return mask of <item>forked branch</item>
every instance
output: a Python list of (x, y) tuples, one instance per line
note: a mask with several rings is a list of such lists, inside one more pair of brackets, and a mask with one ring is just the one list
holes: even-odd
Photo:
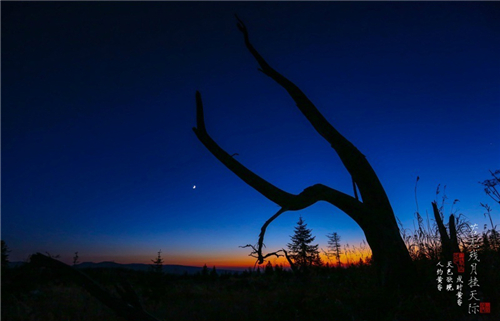
[(259, 192), (264, 196), (278, 205), (285, 211), (290, 210), (298, 210), (303, 209), (321, 200), (329, 202), (340, 209), (348, 213), (353, 211), (354, 209), (358, 211), (362, 209), (362, 203), (350, 196), (344, 193), (321, 184), (317, 184), (307, 188), (304, 191), (297, 195), (286, 192), (275, 186), (262, 178), (247, 168), (238, 161), (218, 145), (208, 134), (203, 117), (203, 108), (201, 95), (197, 90), (196, 94), (197, 110), (197, 126), (193, 130), (199, 139), (205, 146), (216, 158), (241, 179)]
[(244, 181), (270, 200), (282, 206), (291, 202), (293, 195), (286, 192), (269, 183), (248, 169), (239, 162), (219, 146), (207, 133), (203, 116), (203, 107), (201, 95), (197, 90), (196, 94), (197, 112), (197, 127), (193, 128), (194, 131), (198, 138), (213, 155), (222, 163)]
[(279, 211), (263, 224), (259, 237), (258, 248), (253, 250), (257, 256), (259, 264), (262, 264), (267, 256), (263, 256), (262, 251), (262, 246), (267, 226), (284, 212), (290, 210), (298, 210), (306, 208), (315, 203), (322, 200), (330, 203), (347, 213), (356, 221), (359, 223), (362, 218), (360, 214), (364, 212), (363, 204), (356, 199), (344, 193), (321, 184), (317, 184), (307, 188), (297, 195), (286, 192), (280, 189), (262, 178), (247, 168), (219, 146), (209, 135), (206, 128), (203, 116), (204, 115), (201, 94), (196, 91), (197, 115), (197, 127), (193, 129), (198, 138), (215, 157), (242, 180), (259, 192), (264, 196), (281, 207)]
[[(193, 130), (198, 138), (215, 157), (242, 180), (282, 208), (263, 224), (256, 249), (253, 245), (254, 252), (250, 255), (256, 255), (259, 264), (263, 264), (265, 258), (270, 255), (262, 255), (263, 242), (266, 230), (269, 224), (286, 211), (303, 209), (321, 200), (329, 202), (348, 214), (359, 224), (365, 211), (363, 205), (359, 200), (356, 192), (356, 198), (321, 184), (317, 184), (307, 188), (299, 194), (295, 195), (284, 191), (265, 180), (244, 166), (222, 148), (211, 138), (206, 129), (203, 105), (201, 95), (197, 90), (196, 94), (197, 116), (197, 126)], [(310, 121), (319, 133), (336, 149), (344, 151), (346, 146), (351, 150), (347, 152), (349, 158), (356, 154), (363, 156), (356, 148), (333, 128), (297, 86), (270, 67), (255, 49), (249, 41), (247, 29), (238, 17), (238, 28), (243, 32), (246, 45), (261, 67), (263, 72), (275, 80), (286, 89), (296, 102), (298, 107)], [(355, 188), (355, 180), (353, 175), (353, 185)]]
[(260, 243), (257, 248), (250, 244), (248, 244), (244, 246), (238, 246), (241, 248), (252, 248), (253, 251), (248, 255), (255, 258), (257, 258), (256, 262), (254, 266), (254, 267), (258, 264), (262, 264), (266, 258), (270, 257), (271, 256), (275, 256), (278, 258), (282, 256), (283, 255), (277, 254), (283, 251), (279, 250), (274, 252), (267, 253), (266, 255), (262, 255), (262, 246)]

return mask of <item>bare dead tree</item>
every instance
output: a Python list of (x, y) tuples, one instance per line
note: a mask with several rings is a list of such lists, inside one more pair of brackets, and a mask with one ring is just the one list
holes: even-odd
[(248, 255), (255, 258), (257, 258), (254, 268), (254, 270), (257, 265), (257, 263), (262, 264), (258, 262), (264, 262), (265, 259), (271, 256), (275, 256), (278, 258), (282, 256), (284, 256), (277, 253), (284, 252), (286, 257), (288, 259), (286, 251), (284, 249), (273, 252), (268, 253), (264, 256), (262, 256), (261, 252), (262, 252), (260, 248), (256, 248), (254, 245), (248, 244), (244, 246), (238, 246), (241, 248), (252, 248), (252, 252)]
[[(254, 250), (260, 265), (267, 255), (262, 254), (263, 242), (266, 230), (270, 223), (286, 211), (294, 211), (306, 208), (319, 201), (326, 201), (337, 207), (351, 217), (362, 229), (373, 252), (373, 261), (379, 272), (380, 280), (382, 284), (392, 289), (402, 288), (404, 290), (412, 289), (417, 278), (409, 253), (401, 237), (393, 210), (384, 189), (375, 172), (363, 154), (330, 124), (307, 97), (296, 85), (272, 68), (257, 51), (250, 42), (246, 26), (237, 16), (237, 26), (243, 34), (246, 46), (260, 66), (259, 70), (272, 79), (285, 89), (294, 101), (301, 112), (306, 117), (318, 134), (324, 138), (337, 153), (346, 169), (351, 174), (354, 190), (354, 197), (322, 184), (316, 184), (306, 188), (297, 195), (286, 192), (265, 180), (244, 166), (219, 146), (209, 135), (205, 126), (201, 94), (196, 91), (197, 117), (197, 126), (193, 129), (198, 138), (212, 154), (230, 170), (246, 183), (255, 189), (267, 198), (280, 206), (280, 210), (265, 222), (261, 229), (257, 246)], [(359, 197), (356, 188), (359, 190)]]

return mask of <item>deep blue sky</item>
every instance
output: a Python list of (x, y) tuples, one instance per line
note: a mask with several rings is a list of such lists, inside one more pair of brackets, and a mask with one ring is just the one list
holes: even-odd
[[(312, 128), (282, 88), (257, 70), (257, 64), (246, 49), (233, 14), (237, 13), (247, 26), (254, 45), (272, 66), (298, 85), (332, 124), (367, 156), (384, 185), (399, 219), (411, 229), (415, 211), (415, 179), (419, 175), (418, 198), (420, 213), (430, 212), (437, 185), (447, 185), (446, 213), (457, 211), (466, 215), (472, 223), (486, 224), (480, 202), (490, 202), (479, 183), (500, 167), (500, 4), (493, 2), (399, 2), (231, 3), (227, 2), (199, 3), (190, 2), (108, 3), (89, 2), (67, 3), (2, 2), (2, 237), (11, 249), (11, 261), (23, 260), (36, 251), (58, 254), (68, 263), (76, 250), (83, 261), (149, 262), (160, 248), (167, 263), (225, 265), (251, 261), (240, 245), (256, 242), (261, 224), (279, 208), (252, 189), (223, 166), (202, 145), (191, 130), (195, 125), (195, 90), (202, 91), (207, 128), (214, 139), (230, 153), (238, 153), (240, 162), (282, 189), (296, 194), (313, 183), (322, 183), (352, 194), (350, 178), (332, 149)], [(337, 232), (345, 243), (357, 245), (364, 238), (361, 230), (346, 214), (323, 202), (301, 212), (288, 212), (270, 226), (265, 242), (269, 251), (285, 246), (301, 213), (324, 249), (327, 233)], [(498, 224), (500, 209), (497, 205), (494, 214)], [(461, 201), (451, 207), (454, 198)]]

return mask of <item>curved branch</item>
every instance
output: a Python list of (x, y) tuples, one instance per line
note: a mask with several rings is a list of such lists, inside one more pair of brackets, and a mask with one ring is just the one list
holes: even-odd
[(197, 112), (197, 127), (193, 129), (198, 138), (213, 155), (229, 169), (246, 183), (255, 189), (267, 198), (282, 207), (291, 202), (294, 196), (276, 187), (251, 171), (244, 166), (219, 146), (209, 135), (206, 130), (203, 115), (203, 108), (201, 95), (197, 90), (196, 94)]
[(196, 94), (197, 112), (197, 127), (193, 129), (198, 138), (213, 155), (229, 169), (250, 186), (275, 203), (282, 207), (280, 210), (265, 222), (261, 229), (258, 244), (258, 248), (251, 246), (254, 250), (251, 255), (255, 254), (259, 264), (263, 264), (265, 258), (276, 253), (272, 253), (265, 256), (262, 253), (263, 241), (266, 230), (270, 223), (286, 211), (303, 209), (321, 200), (326, 201), (337, 207), (349, 215), (359, 224), (362, 220), (361, 214), (364, 208), (363, 204), (356, 199), (346, 194), (321, 184), (314, 185), (303, 190), (300, 194), (296, 195), (286, 192), (273, 185), (260, 177), (244, 166), (225, 151), (211, 138), (206, 130), (204, 119), (203, 107), (201, 95), (197, 90)]
[(275, 256), (278, 258), (282, 256), (283, 255), (277, 254), (283, 250), (279, 250), (274, 252), (267, 253), (267, 254), (263, 256), (261, 252), (261, 248), (258, 249), (254, 246), (250, 244), (248, 244), (244, 246), (238, 246), (241, 248), (248, 248), (248, 247), (252, 248), (253, 251), (248, 255), (255, 258), (257, 258), (255, 265), (260, 264), (262, 264), (266, 258), (274, 255)]
[[(364, 205), (362, 203), (350, 196), (341, 192), (321, 184), (317, 184), (305, 189), (293, 199), (294, 203), (298, 206), (293, 208), (293, 210), (297, 210), (307, 207), (321, 200), (326, 201), (335, 206), (347, 214), (359, 224), (363, 224)], [(263, 257), (262, 252), (263, 242), (267, 227), (277, 218), (283, 213), (288, 210), (292, 210), (288, 208), (283, 207), (265, 222), (261, 228), (261, 233), (259, 234), (258, 249), (254, 249), (258, 259), (259, 264), (263, 264), (264, 260), (267, 256)]]
[(297, 106), (302, 113), (309, 121), (314, 128), (331, 146), (336, 151), (344, 165), (358, 186), (363, 200), (377, 203), (382, 199), (388, 199), (374, 171), (362, 153), (348, 140), (342, 135), (330, 124), (301, 90), (292, 82), (271, 67), (257, 51), (250, 42), (247, 29), (243, 21), (236, 16), (238, 22), (237, 26), (244, 36), (245, 43), (247, 48), (254, 57), (260, 66), (262, 72), (274, 80), (286, 90), (295, 102)]
[(326, 140), (330, 143), (335, 150), (342, 144), (349, 145), (353, 150), (353, 151), (362, 155), (357, 148), (344, 137), (330, 124), (301, 90), (292, 82), (282, 75), (269, 65), (253, 46), (250, 42), (247, 29), (243, 21), (236, 16), (238, 22), (237, 26), (244, 36), (245, 44), (247, 48), (259, 64), (262, 72), (274, 80), (285, 89), (296, 103), (299, 109), (310, 122), (317, 132)]
[(196, 94), (197, 112), (197, 127), (193, 129), (198, 138), (213, 155), (241, 179), (264, 196), (280, 206), (280, 210), (265, 222), (261, 229), (257, 250), (252, 246), (254, 250), (251, 254), (256, 254), (258, 259), (259, 265), (263, 263), (265, 258), (270, 255), (262, 256), (263, 241), (266, 230), (270, 223), (286, 211), (303, 209), (321, 200), (326, 201), (337, 207), (349, 215), (359, 224), (362, 219), (363, 204), (356, 199), (346, 194), (321, 184), (317, 184), (307, 188), (299, 194), (295, 195), (284, 191), (273, 185), (254, 173), (239, 162), (224, 150), (211, 138), (206, 130), (201, 95), (197, 90)]
[(259, 264), (263, 264), (264, 262), (265, 257), (263, 257), (262, 252), (263, 242), (266, 230), (270, 223), (273, 221), (283, 213), (287, 210), (285, 208), (281, 208), (281, 209), (265, 222), (263, 226), (261, 227), (261, 231), (259, 235), (258, 245), (258, 249), (253, 249), (257, 251), (256, 252)]
[(287, 251), (284, 249), (282, 249), (283, 253), (284, 251), (285, 257), (287, 260), (291, 268), (294, 273), (297, 272), (297, 268), (295, 264), (293, 262), (289, 256)]
[(280, 206), (281, 206), (283, 211), (290, 210), (298, 210), (303, 209), (321, 200), (327, 201), (350, 215), (355, 215), (353, 209), (360, 210), (362, 203), (350, 196), (341, 192), (321, 184), (317, 184), (307, 188), (299, 194), (295, 195), (284, 191), (265, 180), (244, 166), (219, 146), (209, 135), (206, 129), (203, 117), (203, 108), (201, 95), (197, 90), (196, 94), (197, 110), (197, 128), (193, 129), (198, 138), (205, 146), (216, 158), (241, 179), (264, 196)]

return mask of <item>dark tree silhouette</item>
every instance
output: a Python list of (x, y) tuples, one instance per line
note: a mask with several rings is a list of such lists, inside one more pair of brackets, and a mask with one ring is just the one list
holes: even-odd
[(341, 246), (340, 242), (341, 238), (335, 231), (334, 233), (330, 234), (327, 235), (328, 241), (328, 247), (329, 251), (328, 254), (333, 256), (336, 258), (338, 267), (339, 266), (341, 266), (340, 257), (341, 250)]
[(3, 268), (7, 268), (9, 264), (8, 256), (9, 256), (8, 254), (10, 251), (7, 246), (4, 240), (1, 240), (1, 267)]
[(75, 254), (73, 258), (73, 266), (75, 266), (79, 263), (80, 263), (78, 259), (79, 259), (78, 252), (79, 251), (75, 252)]
[(264, 275), (270, 276), (274, 274), (274, 271), (271, 261), (268, 261), (268, 262), (265, 267), (264, 273), (266, 274)]
[(163, 273), (163, 260), (161, 256), (161, 250), (159, 250), (157, 256), (157, 258), (153, 260), (150, 260), (155, 264), (151, 266), (153, 271), (157, 273)]
[(204, 279), (205, 278), (209, 276), (209, 272), (208, 268), (206, 264), (205, 263), (201, 271), (201, 275)]
[(218, 276), (217, 271), (215, 266), (213, 266), (212, 270), (210, 272), (210, 276), (212, 279), (216, 279)]
[(321, 260), (319, 256), (318, 244), (314, 245), (312, 243), (316, 239), (312, 234), (312, 229), (307, 229), (307, 225), (304, 222), (301, 216), (295, 228), (295, 234), (291, 238), (292, 242), (287, 244), (289, 250), (290, 256), (293, 260), (296, 266), (298, 266), (299, 270), (303, 271), (307, 270), (310, 266), (322, 266)]
[[(366, 158), (356, 147), (336, 130), (324, 117), (307, 97), (296, 85), (272, 68), (257, 51), (250, 42), (246, 26), (237, 16), (238, 22), (237, 26), (243, 34), (246, 46), (260, 66), (259, 70), (272, 79), (285, 89), (294, 101), (299, 109), (315, 129), (337, 153), (346, 169), (352, 177), (354, 197), (342, 192), (321, 184), (316, 184), (306, 188), (297, 195), (286, 192), (275, 186), (254, 173), (240, 163), (217, 144), (209, 135), (205, 127), (203, 106), (200, 92), (196, 92), (197, 116), (197, 126), (193, 129), (198, 138), (214, 156), (241, 179), (264, 196), (280, 206), (280, 210), (265, 222), (261, 229), (258, 244), (253, 253), (258, 260), (261, 265), (268, 256), (277, 254), (276, 252), (263, 255), (262, 251), (264, 235), (269, 224), (286, 211), (300, 210), (308, 207), (319, 201), (326, 201), (337, 207), (351, 217), (362, 229), (373, 254), (373, 261), (379, 271), (380, 283), (392, 289), (401, 288), (405, 291), (413, 290), (417, 280), (416, 272), (407, 249), (401, 237), (393, 210), (384, 189), (375, 172)], [(356, 188), (359, 190), (359, 197)]]

